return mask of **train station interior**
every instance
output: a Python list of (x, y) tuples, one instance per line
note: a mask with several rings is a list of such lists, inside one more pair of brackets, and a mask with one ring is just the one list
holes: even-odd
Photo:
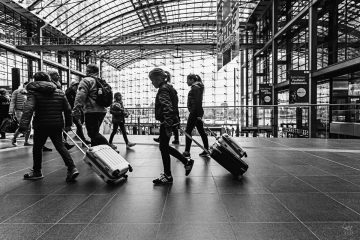
[[(347, 240), (360, 239), (360, 0), (73, 0), (0, 0), (0, 100), (7, 99), (7, 105), (0, 103), (0, 239), (28, 240), (47, 239), (106, 239), (203, 240)], [(59, 81), (58, 91), (65, 93), (73, 83), (81, 83), (86, 78), (89, 64), (99, 68), (98, 76), (111, 86), (113, 93), (121, 93), (126, 113), (123, 132), (119, 130), (111, 141), (121, 156), (131, 164), (133, 171), (127, 173), (128, 177), (111, 184), (105, 183), (84, 160), (85, 145), (69, 130), (70, 136), (63, 139), (80, 175), (75, 181), (66, 181), (67, 169), (56, 147), (48, 137), (45, 145), (49, 151), (42, 151), (42, 179), (27, 181), (24, 177), (33, 166), (34, 129), (29, 128), (29, 140), (22, 131), (16, 139), (7, 124), (15, 121), (10, 107), (14, 100), (14, 92), (26, 90), (38, 72), (58, 73)], [(179, 128), (186, 129), (189, 122), (189, 75), (198, 75), (204, 86), (202, 97), (203, 114), (199, 117), (206, 129), (210, 156), (200, 156), (203, 150), (193, 141), (191, 145), (191, 158), (195, 161), (190, 174), (185, 176), (182, 162), (171, 156), (171, 169), (173, 180), (172, 184), (157, 185), (152, 182), (164, 169), (162, 155), (157, 138), (162, 136), (161, 124), (156, 113), (158, 91), (149, 75), (157, 67), (170, 73), (172, 86), (178, 92)], [(212, 154), (224, 136), (230, 136), (247, 154), (238, 158), (249, 166), (245, 173), (235, 176), (225, 169)], [(114, 128), (113, 116), (108, 108), (98, 132), (108, 140)], [(186, 136), (180, 131), (179, 142), (171, 140), (169, 145), (181, 153), (186, 151)], [(201, 132), (196, 128), (192, 131), (193, 139), (202, 144)], [(85, 121), (82, 128), (88, 140), (90, 135)], [(135, 145), (130, 147), (124, 135)]]

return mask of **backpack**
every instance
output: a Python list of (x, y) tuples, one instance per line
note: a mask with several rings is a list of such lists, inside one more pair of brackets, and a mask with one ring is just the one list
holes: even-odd
[(96, 82), (97, 92), (97, 96), (95, 100), (95, 102), (99, 105), (104, 107), (108, 107), (112, 104), (113, 100), (113, 95), (111, 86), (104, 80), (100, 78), (95, 78)]

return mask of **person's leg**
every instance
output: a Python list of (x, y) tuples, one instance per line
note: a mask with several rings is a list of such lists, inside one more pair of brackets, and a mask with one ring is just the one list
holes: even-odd
[(207, 135), (204, 129), (203, 122), (202, 120), (197, 119), (196, 122), (196, 127), (202, 139), (204, 146), (205, 149), (209, 149), (209, 147)]
[[(185, 132), (189, 134), (191, 137), (192, 131), (194, 129), (196, 121), (196, 117), (194, 117), (191, 115), (189, 115), (186, 128)], [(189, 153), (190, 151), (190, 149), (192, 141), (190, 138), (186, 137), (186, 143), (185, 152)]]
[(16, 144), (17, 141), (17, 138), (20, 134), (21, 133), (17, 130), (19, 129), (17, 129), (14, 134), (12, 140), (12, 144), (13, 146), (17, 146), (17, 142)]
[(65, 164), (68, 168), (68, 169), (72, 169), (75, 168), (75, 165), (73, 160), (69, 152), (66, 148), (63, 141), (62, 136), (62, 129), (49, 129), (49, 136), (56, 150), (58, 151), (62, 158)]
[(40, 129), (34, 129), (34, 133), (33, 142), (34, 140), (33, 149), (33, 171), (36, 172), (41, 172), (42, 164), (42, 149), (48, 137), (48, 130)]
[(170, 177), (171, 175), (171, 163), (170, 165), (169, 142), (170, 138), (166, 135), (165, 128), (163, 125), (160, 128), (160, 138), (159, 136), (160, 142), (159, 147), (161, 154), (163, 162), (164, 170), (165, 175)]
[(173, 143), (179, 143), (179, 132), (177, 127), (174, 127), (173, 129), (174, 139)]
[(99, 132), (100, 126), (106, 114), (107, 113), (85, 113), (85, 123), (88, 134), (91, 139), (91, 145), (94, 146), (103, 144), (110, 145), (106, 138), (102, 135)]
[(113, 123), (113, 129), (109, 139), (109, 143), (112, 144), (114, 136), (116, 135), (119, 125), (118, 123)]
[(76, 127), (76, 133), (80, 138), (82, 141), (86, 143), (87, 141), (84, 135), (83, 131), (83, 127), (81, 123), (81, 121), (77, 120), (74, 118), (73, 117), (73, 121)]
[(125, 128), (125, 124), (124, 122), (120, 122), (119, 127), (120, 125), (120, 129), (122, 133), (125, 143), (128, 145), (129, 143), (127, 136), (127, 133)]

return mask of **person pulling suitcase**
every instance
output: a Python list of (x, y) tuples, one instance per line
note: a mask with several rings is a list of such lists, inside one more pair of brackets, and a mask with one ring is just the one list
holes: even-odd
[(193, 168), (194, 160), (186, 158), (179, 152), (176, 149), (169, 146), (169, 143), (173, 128), (180, 125), (180, 121), (178, 117), (178, 99), (176, 90), (168, 83), (170, 80), (170, 73), (165, 71), (160, 68), (155, 68), (149, 72), (149, 77), (152, 82), (153, 86), (158, 89), (155, 101), (155, 119), (161, 122), (160, 127), (160, 142), (159, 147), (160, 149), (164, 167), (164, 173), (160, 174), (160, 177), (153, 180), (153, 184), (170, 184), (174, 181), (171, 172), (171, 168), (170, 155), (171, 155), (180, 160), (184, 165), (185, 171), (185, 175), (188, 176)]

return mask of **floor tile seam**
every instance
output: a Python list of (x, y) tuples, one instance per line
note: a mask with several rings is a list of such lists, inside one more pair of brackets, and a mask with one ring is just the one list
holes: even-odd
[[(57, 221), (55, 222), (53, 226), (48, 229), (37, 238), (35, 239), (37, 240), (39, 239), (49, 231), (52, 227), (56, 225), (63, 219), (73, 211), (84, 202), (88, 199), (89, 199), (90, 195), (88, 196), (82, 201), (79, 202), (81, 203), (79, 203), (66, 213), (65, 213), (63, 217), (62, 217)], [(52, 196), (54, 196), (53, 194)]]
[(45, 195), (44, 197), (35, 202), (24, 209), (18, 212), (7, 218), (1, 222), (0, 223), (0, 224), (4, 223), (14, 217), (30, 208), (34, 206), (38, 203), (48, 198), (49, 196), (50, 195)]
[(238, 240), (238, 238), (235, 230), (232, 224), (231, 225), (231, 220), (230, 215), (227, 209), (222, 197), (221, 198), (221, 194), (220, 194), (218, 185), (215, 180), (215, 175), (214, 177), (212, 170), (211, 172), (212, 176), (215, 186), (219, 200), (221, 203), (222, 207), (226, 213), (228, 222), (230, 225), (233, 235), (234, 236), (236, 240)]
[[(14, 150), (14, 147), (12, 146), (8, 146), (10, 147), (2, 148), (0, 149), (0, 153), (7, 152), (11, 150)], [(24, 149), (28, 147), (29, 146), (20, 146), (16, 147), (16, 149)]]
[[(4, 175), (0, 176), (0, 179), (7, 176), (23, 171), (30, 168), (31, 167), (28, 167), (21, 169), (17, 171)], [(46, 163), (52, 162), (61, 158), (61, 155), (60, 157), (56, 157), (48, 160), (47, 161), (43, 161), (42, 164), (43, 166)], [(47, 174), (50, 174), (61, 169), (61, 168), (65, 168), (65, 166), (64, 165), (60, 165), (58, 166), (62, 166), (62, 167), (56, 170), (49, 173)]]
[(313, 235), (319, 240), (321, 240), (311, 229), (296, 216), (295, 213), (293, 213), (284, 203), (283, 204), (279, 198), (278, 199), (274, 193), (273, 196), (283, 207), (297, 219), (300, 223), (301, 224)]
[(326, 160), (330, 162), (335, 163), (339, 165), (341, 165), (355, 170), (360, 171), (360, 169), (355, 168), (347, 165), (345, 164), (339, 163), (330, 159), (320, 156), (318, 156), (314, 154), (304, 151), (301, 150), (290, 146), (284, 145), (286, 144), (277, 143), (273, 141), (269, 140), (265, 140), (268, 141), (281, 145), (282, 145), (286, 147), (291, 148), (297, 151), (302, 152), (311, 156), (312, 156)]
[(160, 231), (161, 222), (162, 222), (164, 214), (166, 208), (166, 204), (169, 196), (171, 194), (169, 194), (171, 186), (167, 187), (166, 197), (164, 203), (160, 218), (159, 222), (159, 226), (157, 228), (155, 236), (155, 239), (158, 239), (158, 235)]
[(96, 218), (109, 204), (117, 195), (118, 194), (114, 194), (106, 203), (98, 212), (87, 224), (77, 235), (74, 239), (75, 240), (79, 239), (78, 238), (84, 230), (88, 228), (88, 227)]
[[(315, 189), (320, 193), (326, 196), (332, 200), (336, 202), (352, 212), (357, 213), (355, 214), (360, 215), (360, 213), (349, 207), (337, 200), (333, 197), (325, 192), (324, 192), (307, 182), (296, 176), (292, 174), (289, 175), (291, 175), (297, 179), (305, 184), (306, 184)], [(274, 197), (276, 197), (278, 199), (275, 195), (274, 193)]]

